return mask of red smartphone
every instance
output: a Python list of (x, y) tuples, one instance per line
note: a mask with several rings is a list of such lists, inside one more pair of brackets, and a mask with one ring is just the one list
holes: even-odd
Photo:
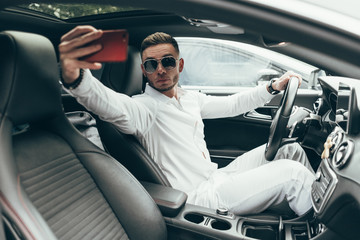
[(92, 42), (91, 44), (96, 44), (100, 43), (102, 46), (101, 50), (93, 54), (84, 57), (81, 59), (90, 62), (119, 62), (126, 61), (127, 57), (128, 45), (128, 32), (123, 29), (119, 30), (104, 30), (102, 37)]

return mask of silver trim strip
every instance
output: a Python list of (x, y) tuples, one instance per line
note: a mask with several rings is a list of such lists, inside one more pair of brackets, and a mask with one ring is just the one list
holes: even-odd
[(236, 159), (237, 157), (228, 156), (214, 155), (210, 155), (210, 157), (218, 158), (231, 159)]

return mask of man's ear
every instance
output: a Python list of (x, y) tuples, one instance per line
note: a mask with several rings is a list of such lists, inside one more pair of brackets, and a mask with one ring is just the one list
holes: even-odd
[(182, 72), (184, 67), (184, 62), (183, 58), (180, 58), (179, 61), (179, 72)]
[(147, 77), (145, 70), (143, 66), (143, 64), (141, 64), (141, 69), (144, 77)]

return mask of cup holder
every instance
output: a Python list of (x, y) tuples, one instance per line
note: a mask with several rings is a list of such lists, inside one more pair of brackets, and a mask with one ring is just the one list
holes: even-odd
[(231, 227), (230, 223), (226, 222), (227, 221), (217, 220), (213, 220), (211, 223), (211, 227), (214, 229), (225, 231), (225, 230), (229, 230)]
[(196, 224), (198, 224), (202, 223), (205, 219), (205, 217), (201, 215), (192, 213), (188, 214), (186, 214), (185, 217), (185, 219)]
[(245, 222), (242, 227), (243, 235), (247, 237), (256, 238), (254, 239), (268, 240), (279, 239), (279, 232), (278, 230), (279, 228), (277, 224), (268, 224), (252, 222), (251, 223), (247, 222)]
[(184, 217), (186, 220), (196, 224), (201, 224), (207, 227), (210, 227), (214, 229), (223, 231), (228, 230), (231, 228), (231, 224), (229, 222), (215, 218), (207, 216), (202, 215), (197, 213), (189, 213), (184, 216)]
[(278, 239), (278, 232), (273, 229), (273, 228), (265, 226), (261, 227), (257, 227), (255, 228), (249, 227), (245, 229), (245, 236), (257, 239), (268, 240)]

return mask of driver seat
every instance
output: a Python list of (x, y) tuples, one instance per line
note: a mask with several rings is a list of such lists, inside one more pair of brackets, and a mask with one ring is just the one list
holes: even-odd
[(12, 31), (0, 32), (0, 194), (0, 204), (7, 227), (15, 239), (139, 239), (167, 239), (167, 231), (164, 219), (154, 201), (141, 185), (121, 164), (81, 135), (71, 124), (66, 117), (62, 108), (56, 55), (52, 44), (47, 38), (35, 34)]

